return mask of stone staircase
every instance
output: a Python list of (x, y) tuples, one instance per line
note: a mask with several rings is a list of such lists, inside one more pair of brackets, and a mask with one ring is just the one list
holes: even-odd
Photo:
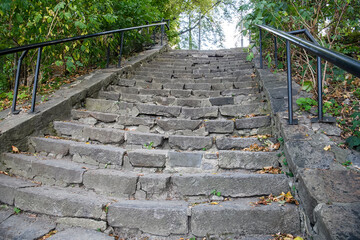
[[(285, 174), (259, 174), (255, 172), (267, 166), (279, 167), (279, 151), (243, 151), (254, 144), (263, 145), (267, 142), (253, 135), (272, 135), (272, 130), (267, 101), (254, 78), (253, 65), (245, 60), (246, 54), (238, 50), (204, 51), (176, 51), (164, 52), (152, 61), (140, 67), (134, 74), (116, 81), (72, 111), (72, 120), (53, 122), (53, 135), (32, 137), (29, 142), (29, 152), (20, 154), (6, 153), (2, 155), (2, 170), (9, 172), (11, 176), (0, 174), (0, 201), (25, 211), (49, 216), (60, 221), (65, 219), (85, 223), (83, 227), (96, 228), (124, 239), (140, 239), (148, 237), (152, 239), (207, 238), (267, 239), (272, 233), (283, 232), (295, 234), (300, 233), (300, 218), (297, 206), (288, 204), (282, 206), (276, 203), (264, 206), (253, 206), (260, 196), (290, 191), (288, 179)], [(270, 136), (269, 140), (274, 143), (275, 139)]]

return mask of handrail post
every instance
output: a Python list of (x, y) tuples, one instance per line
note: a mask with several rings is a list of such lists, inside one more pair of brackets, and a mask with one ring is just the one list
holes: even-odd
[(276, 70), (278, 67), (278, 59), (277, 52), (278, 54), (277, 43), (277, 39), (275, 35), (274, 38), (274, 51), (275, 65)]
[(121, 65), (121, 61), (123, 49), (124, 32), (121, 32), (121, 37), (120, 50), (119, 55), (118, 66), (120, 69)]
[(164, 25), (161, 25), (161, 47), (163, 44), (164, 30)]
[(263, 29), (259, 28), (259, 32), (260, 30), (259, 34), (260, 48), (260, 69), (263, 69), (263, 63), (262, 48), (262, 30)]
[(319, 122), (323, 121), (323, 110), (322, 93), (322, 75), (321, 62), (321, 58), (317, 56), (317, 76), (318, 94), (318, 118)]
[(286, 43), (286, 47), (287, 65), (287, 80), (288, 84), (287, 88), (288, 92), (288, 121), (289, 125), (295, 125), (297, 124), (297, 120), (295, 119), (293, 119), (293, 115), (292, 96), (292, 85), (291, 66), (291, 56), (290, 47), (290, 43), (287, 39)]
[(31, 109), (30, 113), (34, 113), (35, 111), (36, 98), (36, 94), (38, 82), (38, 78), (39, 72), (41, 61), (42, 48), (41, 46), (38, 50), (38, 53), (36, 67), (35, 75), (33, 88), (32, 101)]
[(106, 68), (109, 68), (110, 54), (110, 43), (108, 43), (107, 50), (107, 59)]
[(25, 50), (21, 55), (18, 61), (18, 65), (17, 69), (15, 82), (14, 93), (13, 99), (12, 108), (11, 110), (12, 114), (17, 114), (21, 111), (20, 110), (16, 110), (16, 106), (17, 98), (18, 93), (19, 81), (21, 66), (23, 59), (26, 55), (28, 52), (28, 50)]

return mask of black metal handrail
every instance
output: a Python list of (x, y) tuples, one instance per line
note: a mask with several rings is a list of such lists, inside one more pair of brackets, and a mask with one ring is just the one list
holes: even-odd
[[(19, 57), (15, 81), (14, 93), (12, 106), (11, 110), (12, 114), (17, 114), (21, 111), (16, 109), (16, 104), (18, 92), (20, 71), (22, 62), (29, 50), (38, 48), (38, 54), (33, 89), (31, 110), (30, 113), (34, 113), (35, 111), (36, 94), (37, 88), (39, 71), (41, 60), (41, 55), (43, 47), (75, 41), (85, 39), (92, 38), (100, 36), (113, 34), (117, 33), (121, 33), (121, 38), (119, 58), (117, 67), (121, 67), (121, 61), (123, 46), (124, 33), (128, 31), (139, 29), (147, 28), (155, 26), (156, 27), (161, 26), (161, 45), (163, 45), (164, 27), (165, 25), (169, 30), (169, 20), (163, 20), (156, 23), (133, 27), (113, 30), (91, 34), (55, 40), (27, 45), (11, 48), (0, 50), (0, 56), (14, 53), (23, 51), (20, 58)], [(110, 45), (108, 45), (107, 54), (107, 68), (109, 65)]]
[[(322, 58), (330, 62), (344, 70), (360, 78), (360, 62), (352, 58), (345, 55), (323, 47), (318, 44), (309, 31), (305, 29), (297, 30), (288, 33), (271, 27), (266, 25), (256, 25), (260, 31), (259, 39), (260, 41), (260, 68), (263, 68), (262, 45), (262, 29), (274, 34), (275, 56), (275, 60), (277, 63), (277, 49), (276, 36), (280, 37), (286, 40), (287, 69), (288, 95), (288, 105), (289, 123), (290, 125), (297, 124), (297, 120), (293, 119), (292, 100), (292, 90), (291, 67), (290, 46), (290, 42), (308, 51), (317, 56), (317, 70), (318, 104), (318, 118), (313, 118), (311, 122), (335, 122), (336, 118), (324, 117), (322, 108), (323, 104), (322, 95), (323, 95), (322, 90), (321, 63), (321, 58)], [(292, 35), (304, 33), (312, 42), (306, 40)]]

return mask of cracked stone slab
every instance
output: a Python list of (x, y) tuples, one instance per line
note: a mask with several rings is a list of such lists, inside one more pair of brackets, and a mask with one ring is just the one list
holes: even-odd
[(225, 150), (240, 149), (247, 148), (254, 144), (256, 144), (261, 145), (262, 143), (256, 138), (236, 138), (222, 137), (218, 137), (220, 138), (216, 138), (216, 145), (219, 150)]
[(194, 130), (199, 127), (199, 125), (203, 122), (200, 120), (192, 120), (172, 119), (157, 119), (156, 122), (164, 131), (177, 130), (185, 130), (189, 129), (190, 130)]
[(171, 180), (173, 187), (174, 194), (182, 198), (186, 196), (209, 196), (214, 189), (221, 193), (221, 196), (228, 197), (249, 197), (272, 194), (277, 195), (282, 194), (280, 193), (289, 191), (289, 187), (287, 178), (284, 174), (280, 175), (264, 174), (254, 174), (232, 173), (233, 174), (220, 173), (216, 174), (204, 173), (199, 174), (177, 174), (172, 176)]
[(107, 234), (93, 230), (86, 229), (80, 228), (69, 228), (62, 231), (61, 231), (57, 233), (50, 238), (52, 240), (62, 240), (66, 239), (79, 240), (87, 239), (88, 240), (113, 240), (116, 238), (107, 235)]
[(146, 199), (166, 199), (167, 197), (170, 186), (170, 181), (171, 175), (167, 174), (145, 174), (144, 176), (140, 176), (139, 179), (138, 186), (138, 190), (143, 190), (146, 194)]
[(103, 210), (104, 206), (111, 201), (103, 196), (97, 196), (93, 193), (75, 188), (65, 188), (42, 186), (40, 187), (24, 188), (16, 190), (15, 197), (15, 206), (23, 210), (55, 216), (64, 217), (78, 217), (100, 219), (105, 219), (105, 213)]
[(172, 167), (194, 167), (198, 168), (201, 167), (202, 158), (203, 154), (198, 152), (178, 152), (174, 151), (176, 152), (169, 152), (169, 166)]
[(158, 96), (162, 96), (165, 97), (170, 95), (170, 90), (158, 89), (140, 89), (139, 92), (139, 94), (148, 95)]
[(154, 134), (150, 133), (130, 132), (130, 131), (126, 133), (126, 140), (128, 144), (140, 145), (144, 146), (145, 144), (147, 145), (151, 145), (151, 147), (157, 147), (162, 145), (164, 140), (164, 135)]
[(331, 240), (340, 239), (360, 239), (359, 218), (360, 220), (360, 201), (355, 203), (350, 203), (344, 204), (338, 203), (327, 205), (329, 204), (322, 203), (317, 206), (315, 210), (315, 217), (317, 221), (315, 226), (318, 231), (318, 239), (327, 239)]
[(205, 121), (205, 129), (210, 133), (232, 133), (234, 130), (234, 123), (233, 121), (221, 120), (207, 120), (209, 121)]
[(117, 114), (105, 113), (89, 111), (84, 111), (73, 109), (72, 112), (72, 118), (75, 120), (77, 120), (81, 118), (85, 118), (90, 117), (94, 118), (99, 121), (107, 123), (115, 122), (116, 121), (118, 116)]
[(21, 188), (32, 187), (36, 186), (36, 184), (29, 182), (13, 177), (8, 176), (3, 174), (0, 174), (0, 202), (10, 205), (14, 205), (14, 202), (16, 191)]
[(124, 228), (135, 228), (145, 233), (154, 234), (162, 236), (168, 236), (171, 234), (188, 234), (188, 228), (187, 203), (183, 202), (169, 201), (143, 201), (133, 200), (131, 201), (120, 201), (109, 206), (108, 213), (108, 222), (110, 226)]
[[(296, 206), (290, 205), (281, 206), (278, 204), (273, 204), (254, 208), (250, 205), (251, 199), (245, 199), (235, 202), (223, 202), (217, 205), (203, 204), (192, 207), (191, 226), (192, 233), (196, 236), (203, 237), (209, 234), (235, 234), (239, 235), (262, 234), (271, 234), (275, 232), (290, 232), (294, 234), (300, 233), (300, 217)], [(253, 224), (256, 222), (261, 222), (261, 224)], [(226, 216), (226, 220), (224, 220), (224, 216)]]
[(0, 224), (0, 233), (1, 239), (19, 239), (30, 240), (37, 239), (43, 236), (52, 230), (55, 229), (56, 225), (53, 221), (48, 218), (44, 217), (37, 217), (31, 216), (27, 214), (20, 214), (18, 215), (14, 215), (10, 217)]
[(32, 137), (30, 140), (30, 144), (35, 148), (36, 152), (45, 152), (50, 153), (59, 154), (63, 156), (67, 155), (69, 152), (70, 147), (71, 143), (70, 141), (65, 141), (57, 139)]
[(84, 174), (84, 178), (83, 183), (86, 188), (93, 189), (99, 193), (105, 194), (109, 196), (113, 196), (123, 198), (128, 198), (135, 194), (138, 176), (134, 173), (128, 172), (122, 172), (117, 170), (109, 169), (99, 169), (97, 170), (92, 170), (88, 171)]
[(290, 167), (294, 170), (295, 173), (300, 170), (304, 168), (312, 168), (325, 169), (340, 170), (344, 167), (339, 163), (335, 161), (336, 157), (335, 153), (329, 151), (325, 151), (323, 148), (328, 145), (328, 143), (319, 141), (315, 143), (311, 143), (310, 141), (285, 141), (285, 152), (287, 156)]
[(175, 97), (190, 97), (192, 92), (191, 90), (171, 90), (171, 95)]
[(128, 116), (118, 116), (117, 121), (118, 123), (123, 125), (126, 126), (136, 126), (140, 125), (147, 126), (151, 127), (154, 126), (155, 122), (155, 120), (147, 118), (134, 117)]
[(120, 93), (112, 91), (99, 91), (98, 96), (98, 98), (109, 100), (118, 101), (120, 97)]
[(57, 225), (57, 229), (65, 229), (71, 227), (79, 227), (87, 229), (98, 230), (105, 231), (107, 226), (107, 223), (104, 221), (100, 221), (91, 219), (81, 218), (77, 218), (66, 217), (62, 218), (58, 218), (56, 221)]
[(166, 150), (152, 150), (140, 149), (128, 152), (129, 161), (133, 167), (153, 167), (160, 168), (165, 167), (165, 166), (167, 159), (168, 151)]
[(136, 104), (136, 106), (138, 109), (140, 114), (153, 115), (164, 116), (171, 117), (175, 117), (179, 116), (181, 109), (181, 107), (175, 106), (164, 106), (158, 105), (140, 104)]
[(174, 135), (170, 135), (172, 136), (169, 136), (169, 144), (171, 148), (178, 148), (184, 150), (193, 150), (208, 149), (212, 147), (212, 143), (213, 141), (212, 137), (189, 136)]
[(70, 145), (70, 153), (73, 157), (73, 161), (84, 163), (93, 164), (98, 165), (99, 163), (115, 165), (120, 166), (123, 164), (123, 157), (126, 151), (123, 149), (117, 147), (106, 145), (97, 145), (81, 143), (75, 143)]
[(298, 190), (301, 197), (303, 206), (311, 221), (313, 221), (313, 212), (317, 205), (321, 203), (329, 204), (336, 203), (351, 203), (360, 202), (360, 173), (345, 169), (336, 171), (320, 169), (304, 169), (299, 175), (299, 185)]
[(234, 104), (234, 98), (232, 97), (217, 97), (213, 98), (209, 98), (210, 103), (214, 106), (232, 105)]
[(278, 166), (278, 157), (276, 152), (259, 152), (237, 151), (219, 151), (219, 167), (226, 169), (240, 169), (257, 170), (261, 169), (266, 166), (274, 166), (274, 167)]
[(236, 129), (249, 129), (258, 128), (262, 127), (269, 126), (271, 122), (271, 120), (270, 116), (259, 116), (255, 117), (239, 119), (236, 119), (235, 123), (236, 127)]
[(201, 107), (203, 102), (201, 99), (193, 99), (185, 98), (187, 99), (182, 98), (178, 98), (177, 100), (176, 98), (176, 105), (186, 107)]
[(189, 108), (183, 107), (182, 110), (182, 114), (185, 118), (189, 118), (194, 120), (202, 118), (209, 118), (213, 117), (214, 118), (218, 116), (218, 107), (211, 107), (193, 108)]
[(266, 106), (265, 104), (261, 103), (252, 103), (254, 104), (240, 105), (230, 105), (220, 106), (219, 109), (220, 113), (224, 116), (237, 117), (241, 117), (247, 115), (254, 114), (258, 115), (265, 114), (267, 113)]

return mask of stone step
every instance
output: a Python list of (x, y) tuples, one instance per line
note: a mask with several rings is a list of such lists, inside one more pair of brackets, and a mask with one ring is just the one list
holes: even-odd
[[(156, 105), (170, 106), (191, 107), (206, 107), (227, 105), (231, 105), (235, 104), (238, 105), (242, 104), (246, 101), (248, 104), (253, 102), (257, 102), (262, 97), (258, 94), (254, 94), (253, 88), (243, 88), (245, 89), (227, 90), (222, 90), (222, 96), (208, 98), (204, 97), (200, 98), (192, 96), (184, 98), (179, 96), (175, 97), (157, 96), (153, 94), (139, 94), (123, 93), (119, 93), (115, 91), (100, 91), (97, 98), (101, 99), (126, 102), (129, 103), (144, 103)], [(161, 91), (162, 90), (157, 90), (153, 92)]]
[(219, 90), (234, 89), (251, 88), (256, 88), (257, 83), (249, 78), (250, 81), (238, 81), (230, 82), (224, 82), (220, 79), (213, 79), (200, 82), (192, 80), (193, 81), (188, 83), (186, 82), (184, 83), (179, 80), (174, 80), (164, 79), (164, 82), (157, 83), (154, 79), (151, 83), (141, 79), (140, 80), (136, 79), (119, 79), (116, 85), (123, 87), (133, 87), (147, 89), (159, 89), (178, 90), (182, 90), (186, 89), (191, 90), (199, 90), (199, 88), (203, 90), (205, 89), (210, 90)]
[[(81, 123), (103, 127), (111, 127), (119, 129), (123, 129), (130, 128), (135, 131), (154, 133), (162, 133), (166, 131), (169, 135), (173, 134), (192, 135), (202, 134), (207, 135), (213, 133), (231, 133), (237, 130), (247, 131), (262, 128), (269, 128), (271, 122), (269, 116), (262, 116), (228, 120), (226, 119), (218, 120), (198, 119), (198, 120), (166, 118), (132, 117), (128, 116), (128, 117), (116, 114), (88, 111), (74, 109), (72, 112), (72, 119), (80, 123)], [(213, 105), (225, 105), (225, 103), (220, 102), (228, 99), (222, 98), (220, 99), (213, 99)]]
[(220, 72), (216, 70), (211, 71), (211, 69), (201, 69), (195, 70), (191, 73), (178, 73), (170, 72), (150, 71), (142, 70), (136, 71), (134, 76), (148, 76), (156, 78), (156, 77), (169, 78), (193, 78), (195, 79), (201, 77), (216, 77), (239, 76), (242, 74), (244, 74), (244, 70), (247, 70), (247, 74), (250, 75), (252, 74), (253, 70), (251, 67), (247, 66), (236, 66), (230, 70), (224, 71), (220, 71)]
[(190, 208), (184, 202), (156, 201), (120, 201), (109, 206), (108, 219), (109, 225), (115, 228), (133, 229), (135, 228), (144, 233), (153, 234), (163, 236), (187, 234), (189, 233), (199, 238), (215, 235), (219, 236), (224, 234), (229, 235), (233, 234), (236, 236), (256, 234), (270, 234), (278, 232), (283, 232), (300, 233), (300, 222), (299, 213), (296, 206), (289, 205), (283, 206), (276, 204), (268, 205), (254, 208), (250, 203), (256, 199), (242, 199), (237, 201), (230, 201), (222, 202), (216, 205), (205, 203), (196, 204)]
[(230, 75), (225, 77), (224, 76), (220, 77), (209, 77), (205, 78), (201, 77), (193, 78), (177, 77), (169, 78), (171, 77), (162, 77), (140, 76), (135, 76), (131, 79), (129, 80), (141, 80), (146, 82), (159, 83), (209, 83), (213, 83), (238, 82), (253, 81), (252, 77), (252, 73), (247, 71), (248, 72), (243, 72), (237, 76)]
[[(286, 175), (262, 174), (243, 173), (239, 172), (213, 173), (193, 173), (189, 174), (183, 173), (179, 174), (153, 173), (145, 173), (139, 174), (135, 172), (114, 169), (98, 168), (61, 159), (55, 159), (39, 156), (20, 154), (3, 154), (3, 163), (8, 172), (46, 185), (54, 185), (66, 187), (70, 186), (81, 185), (87, 189), (91, 189), (100, 194), (104, 194), (110, 197), (115, 197), (125, 199), (130, 199), (134, 198), (141, 199), (185, 199), (189, 197), (196, 197), (208, 199), (214, 189), (221, 193), (221, 196), (235, 198), (256, 196), (273, 194), (278, 195), (282, 192), (287, 192), (289, 188)], [(130, 164), (144, 163), (144, 160), (140, 158), (145, 156), (143, 151), (128, 152)], [(174, 154), (170, 151), (169, 155)]]
[(33, 184), (29, 186), (32, 182), (21, 180), (21, 179), (0, 174), (0, 202), (7, 203), (10, 198), (12, 205), (24, 211), (26, 211), (60, 217), (69, 217), (86, 218), (98, 220), (106, 220), (106, 213), (105, 206), (113, 201), (104, 196), (101, 196), (89, 191), (84, 190), (76, 187), (72, 188), (65, 188), (53, 186), (41, 186)]
[[(158, 172), (160, 168), (162, 172), (173, 172), (184, 171), (180, 168), (189, 168), (189, 171), (202, 172), (228, 170), (237, 170), (241, 169), (250, 170), (259, 170), (266, 166), (278, 166), (278, 159), (277, 152), (268, 152), (230, 151), (211, 151), (205, 150), (193, 152), (189, 151), (159, 150), (143, 146), (143, 149), (125, 149), (108, 145), (94, 144), (90, 144), (61, 139), (47, 138), (30, 138), (31, 151), (40, 155), (58, 159), (65, 157), (66, 159), (74, 161), (67, 166), (77, 171), (83, 172), (85, 164), (101, 167), (132, 170), (137, 169), (146, 168), (150, 171)], [(21, 159), (17, 158), (18, 155), (4, 155), (3, 163), (6, 163), (7, 168), (11, 168), (15, 164), (19, 165), (19, 174), (32, 177), (34, 174), (28, 171), (30, 164), (18, 164)], [(233, 149), (236, 147), (222, 139), (216, 139), (216, 145), (221, 148), (229, 148)], [(242, 143), (241, 147), (245, 147), (254, 143), (262, 144), (254, 138)], [(49, 164), (57, 164), (51, 160)], [(175, 143), (176, 139), (171, 141)], [(240, 148), (239, 143), (237, 147)], [(24, 155), (19, 155), (25, 157)]]
[(136, 117), (141, 115), (170, 117), (171, 118), (177, 117), (187, 119), (216, 118), (220, 116), (227, 117), (235, 117), (240, 118), (249, 115), (264, 115), (268, 114), (268, 107), (267, 103), (255, 103), (251, 102), (240, 105), (226, 104), (232, 102), (225, 102), (231, 100), (230, 98), (215, 99), (211, 100), (215, 106), (205, 107), (196, 107), (174, 106), (138, 103), (131, 103), (100, 99), (87, 98), (85, 104), (86, 110), (100, 112), (119, 114), (119, 115)]
[[(186, 235), (190, 234), (199, 237), (204, 237), (208, 234), (216, 235), (229, 234), (243, 235), (248, 234), (271, 234), (275, 232), (285, 232), (298, 233), (300, 229), (300, 219), (296, 206), (290, 205), (280, 206), (278, 203), (254, 208), (251, 203), (258, 200), (254, 198), (248, 198), (232, 199), (228, 201), (221, 201), (216, 204), (189, 202), (178, 200), (169, 201), (159, 200), (122, 200), (114, 198), (109, 198), (102, 195), (76, 188), (67, 188), (44, 186), (26, 186), (27, 182), (18, 178), (0, 175), (0, 202), (5, 202), (11, 193), (13, 205), (21, 210), (58, 217), (67, 217), (91, 219), (105, 222), (119, 231), (118, 234), (126, 233), (126, 229), (137, 229), (143, 233), (167, 237), (173, 234), (178, 235)], [(227, 217), (225, 222), (223, 216)]]

